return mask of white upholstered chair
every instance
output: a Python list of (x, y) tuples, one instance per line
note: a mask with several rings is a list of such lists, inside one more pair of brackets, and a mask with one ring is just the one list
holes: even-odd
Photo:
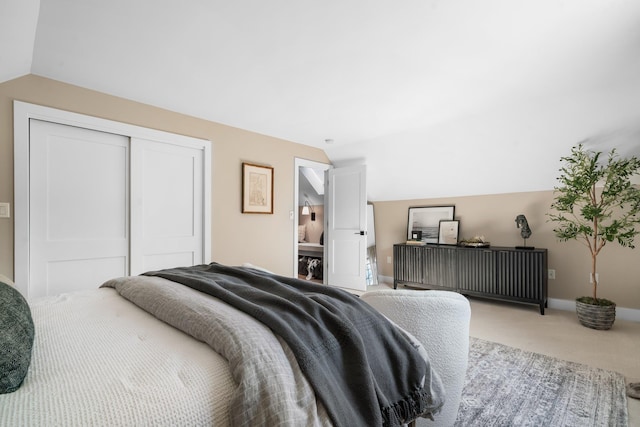
[(425, 290), (389, 289), (365, 292), (361, 298), (413, 335), (425, 346), (433, 367), (439, 375), (443, 383), (446, 394), (445, 404), (440, 413), (435, 416), (435, 420), (419, 419), (416, 426), (452, 426), (456, 419), (467, 368), (469, 344), (470, 305), (467, 299), (458, 293), (447, 291)]

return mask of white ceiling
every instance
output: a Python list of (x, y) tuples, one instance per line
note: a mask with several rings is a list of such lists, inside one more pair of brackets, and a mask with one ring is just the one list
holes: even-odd
[(543, 190), (554, 187), (560, 157), (581, 140), (598, 147), (616, 146), (624, 154), (640, 154), (640, 1), (634, 0), (327, 0), (320, 2), (305, 0), (0, 0), (0, 81), (31, 73), (225, 124), (322, 148), (334, 164), (367, 163), (369, 200), (388, 200)]

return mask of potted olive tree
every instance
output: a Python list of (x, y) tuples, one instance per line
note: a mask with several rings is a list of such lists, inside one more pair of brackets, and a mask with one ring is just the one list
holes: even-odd
[(576, 311), (581, 324), (594, 329), (610, 329), (615, 319), (615, 302), (597, 296), (598, 284), (597, 257), (607, 244), (614, 241), (625, 247), (634, 248), (634, 237), (640, 233), (637, 227), (640, 222), (640, 189), (631, 183), (631, 176), (640, 173), (640, 161), (637, 157), (621, 158), (613, 148), (604, 159), (603, 153), (586, 149), (581, 143), (571, 149), (571, 155), (560, 159), (563, 163), (560, 170), (561, 174), (558, 178), (559, 186), (555, 187), (554, 200), (551, 207), (555, 212), (549, 214), (549, 219), (557, 224), (554, 233), (560, 241), (576, 240), (581, 241), (587, 246), (591, 256), (591, 265), (590, 280), (592, 287), (592, 295), (576, 298)]

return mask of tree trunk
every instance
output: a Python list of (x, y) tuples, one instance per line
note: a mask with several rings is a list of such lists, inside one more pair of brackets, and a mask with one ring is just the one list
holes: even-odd
[(593, 296), (594, 302), (598, 303), (597, 302), (597, 289), (598, 283), (596, 269), (596, 263), (597, 255), (593, 252), (592, 257), (592, 258), (591, 280), (593, 285)]

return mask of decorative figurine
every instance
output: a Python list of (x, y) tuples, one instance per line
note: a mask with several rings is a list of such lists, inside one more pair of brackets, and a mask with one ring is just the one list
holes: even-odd
[(530, 250), (535, 248), (534, 247), (526, 245), (526, 240), (530, 237), (532, 233), (527, 220), (524, 214), (518, 214), (515, 220), (517, 228), (521, 229), (520, 233), (523, 239), (523, 246), (516, 246), (516, 249), (526, 249)]

